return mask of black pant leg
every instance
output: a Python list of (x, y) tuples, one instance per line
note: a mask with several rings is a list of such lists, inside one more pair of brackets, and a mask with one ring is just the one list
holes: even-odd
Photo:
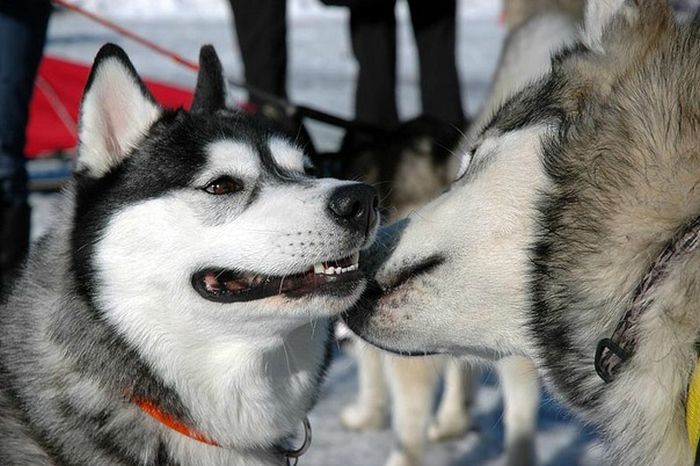
[(24, 157), (25, 133), (28, 117), (28, 112), (38, 67), (43, 51), (51, 6), (48, 0), (26, 0), (22, 2), (0, 2), (0, 204), (24, 205), (27, 201), (27, 176)]
[(10, 283), (10, 277), (16, 277), (14, 270), (22, 261), (29, 247), (30, 211), (28, 204), (27, 174), (24, 155), (25, 133), (33, 87), (45, 41), (51, 6), (48, 0), (25, 0), (21, 2), (0, 2), (0, 289)]
[[(286, 40), (286, 0), (229, 0), (233, 11), (235, 31), (237, 35), (243, 63), (245, 70), (245, 78), (247, 83), (254, 87), (277, 96), (286, 98), (287, 45)], [(250, 100), (257, 101), (252, 96)]]
[(350, 28), (353, 51), (358, 64), (357, 82), (355, 99), (356, 107), (356, 120), (372, 124), (389, 129), (398, 126), (398, 115), (396, 103), (396, 22), (394, 12), (395, 0), (375, 0), (351, 7), (350, 20)]
[(456, 64), (456, 0), (408, 0), (418, 51), (420, 67), (420, 82), (423, 113), (442, 121), (462, 126), (464, 119), (464, 113), (461, 102), (460, 85)]

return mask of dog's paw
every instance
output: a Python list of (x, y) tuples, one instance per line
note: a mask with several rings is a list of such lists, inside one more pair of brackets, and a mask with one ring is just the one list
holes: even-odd
[(347, 430), (359, 431), (372, 430), (380, 430), (388, 427), (388, 416), (382, 409), (369, 409), (360, 405), (352, 404), (343, 409), (340, 416), (341, 424)]
[(402, 451), (394, 450), (390, 455), (384, 466), (421, 466), (421, 461), (417, 459), (411, 457), (406, 453)]
[(471, 420), (469, 415), (463, 411), (459, 413), (453, 413), (449, 416), (444, 416), (433, 420), (428, 429), (428, 439), (432, 442), (441, 442), (450, 440), (464, 436), (469, 430), (471, 426)]

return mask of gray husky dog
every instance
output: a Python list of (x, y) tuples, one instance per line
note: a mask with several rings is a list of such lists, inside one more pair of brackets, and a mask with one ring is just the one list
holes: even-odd
[(550, 72), (505, 101), (481, 130), (466, 154), (460, 175), (447, 192), (399, 223), (382, 231), (372, 256), (376, 286), (346, 319), (352, 329), (374, 345), (403, 354), (451, 353), (492, 361), (506, 355), (522, 355), (534, 360), (548, 386), (586, 420), (598, 426), (609, 444), (613, 465), (693, 465), (698, 424), (692, 410), (697, 380), (693, 375), (698, 358), (700, 285), (700, 189), (700, 23), (676, 24), (665, 0), (589, 0), (581, 40), (553, 56)]
[(191, 110), (166, 110), (156, 105), (121, 48), (107, 44), (98, 53), (83, 97), (77, 167), (53, 227), (32, 250), (27, 267), (0, 311), (0, 465), (281, 465), (299, 452), (290, 450), (317, 395), (329, 358), (330, 318), (354, 304), (367, 284), (357, 266), (358, 251), (372, 241), (378, 220), (376, 191), (365, 184), (307, 177), (307, 157), (283, 137), (225, 106), (225, 85), (219, 60), (211, 46), (202, 48), (200, 73)]

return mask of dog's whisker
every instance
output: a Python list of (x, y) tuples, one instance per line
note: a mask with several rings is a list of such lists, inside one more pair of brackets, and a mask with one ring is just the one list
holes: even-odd
[(311, 334), (312, 340), (315, 335), (315, 332), (317, 323), (317, 319), (313, 318), (311, 320)]
[(293, 374), (288, 353), (285, 340), (283, 338), (282, 342), (282, 346), (285, 357), (287, 367), (288, 371), (288, 375), (291, 377)]

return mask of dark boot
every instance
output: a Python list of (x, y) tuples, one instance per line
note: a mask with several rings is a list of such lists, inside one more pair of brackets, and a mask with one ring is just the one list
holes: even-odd
[(17, 269), (21, 266), (27, 254), (29, 246), (30, 218), (31, 208), (26, 204), (21, 204), (17, 206), (3, 205), (0, 209), (0, 296), (1, 296), (16, 274)]

